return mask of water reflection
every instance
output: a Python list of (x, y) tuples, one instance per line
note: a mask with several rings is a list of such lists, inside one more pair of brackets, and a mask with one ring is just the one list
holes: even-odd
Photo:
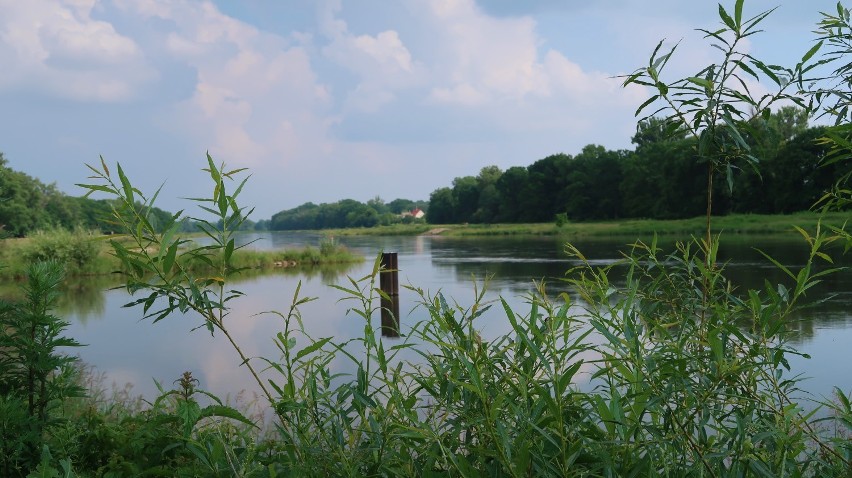
[[(561, 241), (551, 238), (535, 238), (522, 240), (491, 239), (477, 240), (444, 238), (436, 250), (434, 242), (431, 256), (434, 268), (450, 272), (456, 281), (470, 281), (471, 277), (493, 276), (492, 285), (518, 295), (529, 291), (533, 280), (546, 280), (552, 293), (570, 292), (570, 286), (563, 280), (568, 269), (580, 265), (579, 261), (568, 256)], [(788, 239), (752, 237), (735, 237), (723, 242), (718, 256), (725, 275), (739, 291), (774, 287), (780, 284), (792, 289), (794, 281), (759, 252), (758, 248), (794, 271), (803, 266), (807, 260), (808, 248), (805, 242)], [(852, 273), (846, 270), (822, 277), (818, 286), (810, 290), (806, 299), (813, 305), (793, 312), (789, 327), (797, 332), (797, 341), (804, 342), (813, 337), (814, 328), (849, 328), (852, 324)], [(620, 240), (596, 240), (575, 243), (592, 265), (604, 266), (619, 261), (631, 246)], [(821, 263), (813, 271), (852, 264), (852, 256), (844, 256), (836, 251), (835, 264)], [(624, 284), (616, 267), (610, 277), (614, 284)], [(667, 253), (674, 250), (674, 242), (668, 241), (659, 245)]]
[[(111, 276), (87, 276), (67, 278), (63, 283), (57, 303), (56, 312), (60, 317), (75, 316), (80, 322), (85, 322), (92, 318), (99, 318), (105, 315), (106, 309), (104, 295), (106, 290), (119, 284), (118, 279)], [(24, 299), (24, 293), (21, 287), (25, 281), (9, 281), (0, 283), (0, 295), (3, 299), (17, 302)]]
[(355, 265), (351, 263), (330, 263), (332, 264), (310, 265), (302, 265), (298, 267), (287, 268), (283, 267), (278, 268), (252, 269), (244, 270), (229, 279), (234, 284), (238, 284), (260, 278), (277, 276), (294, 277), (302, 277), (310, 279), (319, 278), (321, 283), (326, 285), (337, 283), (341, 277), (345, 276)]
[[(363, 335), (364, 320), (347, 310), (354, 302), (340, 302), (343, 294), (328, 285), (344, 282), (346, 276), (361, 277), (369, 274), (379, 251), (397, 251), (400, 285), (412, 284), (426, 291), (428, 296), (442, 290), (447, 300), (467, 307), (474, 301), (474, 282), (492, 276), (485, 301), (496, 301), (502, 296), (517, 313), (528, 311), (524, 297), (531, 290), (533, 280), (547, 279), (552, 296), (570, 289), (562, 280), (566, 270), (578, 263), (564, 253), (564, 244), (557, 238), (467, 238), (419, 237), (341, 237), (336, 240), (367, 259), (361, 264), (292, 269), (275, 269), (258, 273), (245, 272), (236, 282), (246, 296), (236, 301), (228, 324), (247, 355), (275, 360), (279, 353), (271, 340), (284, 326), (284, 318), (264, 311), (287, 311), (298, 283), (302, 283), (302, 295), (320, 298), (301, 307), (301, 317), (307, 332), (314, 338), (334, 337), (340, 342)], [(191, 330), (201, 324), (198, 316), (177, 314), (154, 325), (141, 319), (143, 310), (120, 307), (131, 300), (123, 290), (107, 290), (115, 285), (108, 277), (100, 281), (88, 278), (70, 283), (59, 312), (73, 323), (68, 334), (89, 345), (79, 352), (85, 361), (105, 372), (116, 384), (134, 383), (138, 391), (149, 397), (156, 392), (152, 378), (168, 385), (186, 369), (202, 380), (202, 386), (221, 396), (256, 388), (223, 337)], [(807, 386), (817, 393), (828, 393), (833, 385), (852, 384), (852, 370), (842, 365), (849, 360), (848, 344), (852, 338), (852, 271), (826, 277), (822, 284), (808, 292), (808, 300), (823, 301), (812, 307), (797, 311), (788, 326), (796, 332), (800, 350), (815, 357), (809, 361), (793, 359), (796, 372), (815, 377)], [(752, 248), (758, 245), (784, 264), (803, 264), (807, 251), (798, 240), (725, 238), (719, 259), (727, 262), (726, 273), (739, 288), (762, 288), (765, 284), (790, 281)], [(376, 329), (398, 344), (415, 323), (430, 319), (426, 310), (415, 307), (421, 297), (401, 286), (397, 302), (378, 304), (388, 313), (374, 315)], [(319, 234), (243, 234), (239, 239), (257, 249), (316, 245)], [(575, 245), (595, 264), (607, 265), (621, 258), (621, 252), (630, 249), (624, 239), (580, 241)], [(495, 307), (476, 321), (484, 340), (509, 332), (511, 328), (501, 307)], [(349, 372), (352, 365), (342, 362), (332, 364), (338, 372)], [(6, 284), (0, 294), (16, 289)], [(270, 371), (263, 378), (278, 379)]]
[[(92, 319), (101, 319), (106, 317), (107, 308), (105, 296), (109, 290), (122, 287), (121, 277), (110, 275), (92, 276), (69, 277), (63, 283), (56, 311), (60, 316), (74, 316), (79, 322), (85, 323)], [(247, 269), (229, 279), (233, 285), (239, 285), (265, 278), (279, 276), (294, 278), (318, 279), (321, 284), (327, 285), (337, 283), (355, 264), (325, 264), (317, 266), (305, 266), (292, 268)], [(0, 282), (0, 297), (9, 300), (18, 301), (24, 299), (19, 282)]]

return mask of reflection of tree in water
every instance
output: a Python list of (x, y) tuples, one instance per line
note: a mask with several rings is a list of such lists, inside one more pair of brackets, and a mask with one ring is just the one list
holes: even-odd
[[(70, 277), (65, 279), (61, 287), (60, 293), (55, 313), (61, 317), (76, 315), (80, 321), (84, 323), (91, 317), (101, 317), (105, 311), (105, 290), (118, 285), (117, 278), (113, 276), (87, 276), (85, 277)], [(7, 300), (18, 302), (24, 299), (22, 288), (23, 281), (7, 281), (0, 284), (0, 297)]]
[[(484, 240), (461, 240), (446, 244), (448, 248), (432, 256), (435, 268), (451, 270), (457, 281), (464, 282), (491, 276), (490, 286), (492, 290), (507, 289), (518, 296), (527, 293), (533, 288), (532, 280), (546, 279), (549, 293), (570, 292), (570, 286), (561, 280), (569, 268), (580, 264), (563, 253), (563, 248), (557, 239), (508, 240), (488, 238)], [(794, 287), (793, 281), (756, 250), (758, 248), (797, 273), (807, 260), (808, 246), (804, 241), (782, 237), (733, 236), (723, 240), (719, 253), (719, 264), (725, 267), (724, 274), (742, 295), (749, 289), (762, 290), (769, 284), (774, 288), (780, 283), (789, 288)], [(852, 270), (843, 270), (823, 277), (821, 282), (809, 290), (800, 305), (811, 304), (807, 307), (798, 309), (791, 314), (788, 327), (797, 342), (806, 342), (812, 339), (816, 328), (849, 328), (852, 320)], [(594, 264), (605, 265), (621, 257), (620, 251), (628, 251), (627, 240), (607, 240), (578, 243), (579, 250)], [(852, 255), (843, 256), (837, 249), (829, 252), (834, 256), (835, 264), (818, 263), (814, 271), (837, 266), (850, 266)], [(616, 266), (609, 275), (614, 285), (623, 285), (621, 278), (626, 270)], [(664, 254), (674, 250), (674, 240), (660, 240)]]
[[(78, 321), (84, 324), (90, 319), (104, 317), (106, 310), (106, 291), (121, 285), (121, 278), (115, 275), (99, 275), (95, 276), (72, 277), (66, 278), (62, 286), (56, 310), (57, 315), (63, 317), (76, 316)], [(285, 268), (250, 269), (233, 276), (232, 280), (235, 284), (273, 275), (300, 276), (308, 278), (320, 277), (322, 283), (328, 285), (336, 282), (355, 264), (326, 264), (322, 265)], [(0, 298), (16, 302), (24, 299), (20, 281), (5, 281), (0, 284)]]
[(229, 281), (235, 284), (243, 282), (250, 281), (260, 278), (278, 275), (291, 277), (298, 276), (310, 279), (311, 278), (320, 277), (322, 284), (327, 285), (337, 283), (339, 278), (347, 273), (351, 268), (361, 264), (355, 263), (327, 263), (329, 264), (311, 265), (300, 265), (297, 267), (280, 267), (257, 269), (247, 269), (229, 278)]
[(118, 278), (112, 275), (106, 276), (92, 276), (67, 278), (63, 285), (57, 307), (57, 311), (60, 316), (76, 315), (77, 319), (84, 324), (91, 318), (98, 318), (104, 316), (105, 310), (105, 292), (109, 289), (119, 285)]
[(568, 289), (567, 284), (561, 281), (565, 276), (565, 272), (572, 265), (567, 261), (522, 261), (518, 260), (506, 261), (495, 260), (491, 261), (475, 260), (447, 263), (437, 262), (433, 264), (438, 268), (448, 268), (454, 271), (457, 282), (471, 282), (474, 277), (479, 280), (490, 276), (489, 286), (493, 290), (508, 289), (511, 293), (519, 295), (529, 292), (533, 289), (533, 280), (545, 280), (548, 285), (548, 290), (552, 292), (561, 292)]

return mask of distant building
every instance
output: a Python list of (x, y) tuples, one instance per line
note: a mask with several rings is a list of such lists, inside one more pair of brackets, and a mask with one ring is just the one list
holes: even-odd
[(415, 209), (408, 211), (404, 211), (398, 216), (402, 218), (411, 217), (415, 219), (420, 219), (424, 217), (426, 213), (419, 208), (415, 208)]

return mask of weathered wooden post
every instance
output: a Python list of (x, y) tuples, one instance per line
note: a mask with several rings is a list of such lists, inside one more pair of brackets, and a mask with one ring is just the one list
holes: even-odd
[(381, 326), (382, 336), (387, 337), (399, 337), (399, 292), (398, 269), (398, 254), (395, 252), (391, 253), (382, 253), (381, 261), (380, 282), (380, 288), (383, 293), (381, 300)]
[(381, 261), (380, 282), (380, 289), (389, 296), (398, 296), (399, 294), (398, 290), (399, 286), (398, 279), (398, 255), (395, 251), (391, 253), (382, 253)]
[(381, 299), (381, 333), (383, 337), (394, 338), (398, 338), (400, 335), (399, 312), (399, 296), (389, 296), (391, 297)]

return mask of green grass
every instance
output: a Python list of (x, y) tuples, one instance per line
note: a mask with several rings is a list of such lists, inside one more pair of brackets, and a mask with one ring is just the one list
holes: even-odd
[[(703, 234), (706, 224), (706, 217), (672, 220), (630, 219), (594, 222), (570, 222), (558, 228), (555, 223), (485, 224), (399, 225), (371, 228), (357, 228), (328, 230), (323, 232), (338, 236), (351, 235), (411, 235), (428, 234), (433, 230), (436, 235), (451, 236), (487, 236), (520, 235), (559, 236), (570, 238), (597, 237), (650, 237), (654, 235), (686, 237)], [(737, 214), (713, 217), (714, 231), (723, 232), (727, 235), (734, 234), (798, 234), (793, 227), (813, 228), (822, 217), (823, 224), (841, 226), (852, 217), (849, 212), (839, 212), (824, 214), (813, 212), (802, 212), (788, 215)]]
[[(64, 264), (68, 276), (90, 276), (111, 274), (120, 268), (120, 264), (111, 253), (107, 240), (114, 237), (97, 235), (88, 230), (69, 231), (55, 229), (47, 231), (39, 231), (26, 238), (8, 239), (0, 241), (0, 279), (18, 279), (24, 277), (28, 263), (44, 260), (56, 260)], [(280, 250), (269, 250), (261, 251), (246, 249), (238, 249), (231, 258), (233, 267), (248, 269), (245, 273), (249, 274), (252, 270), (261, 271), (287, 270), (303, 272), (307, 270), (322, 267), (340, 270), (337, 266), (363, 262), (364, 258), (331, 241), (322, 241), (318, 247), (309, 247)], [(202, 269), (194, 265), (197, 270)]]

